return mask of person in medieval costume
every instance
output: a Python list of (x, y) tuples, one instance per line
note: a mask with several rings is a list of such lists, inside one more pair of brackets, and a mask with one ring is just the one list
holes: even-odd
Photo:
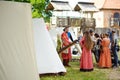
[(114, 30), (113, 29), (112, 34), (111, 38), (112, 36), (111, 41), (111, 48), (114, 59), (113, 60), (113, 68), (117, 68), (118, 66), (118, 57), (117, 46), (118, 42), (117, 41), (117, 37)]
[(108, 36), (108, 34), (105, 34), (103, 39), (101, 43), (102, 49), (101, 48), (100, 59), (98, 65), (100, 68), (108, 68), (112, 67), (111, 57), (110, 48), (109, 49), (110, 44), (110, 40)]
[(101, 41), (100, 37), (98, 33), (96, 33), (94, 34), (96, 41), (94, 45), (94, 54), (96, 55), (95, 57), (97, 64), (99, 62), (100, 54), (101, 45)]
[[(63, 65), (66, 66), (70, 67), (69, 62), (70, 59), (72, 58), (71, 53), (71, 49), (69, 48), (65, 50), (62, 52)], [(67, 34), (69, 30), (69, 27), (66, 27), (62, 30), (65, 31), (61, 34), (62, 46), (63, 47), (68, 46), (71, 42), (69, 40), (68, 34)]]
[(86, 33), (85, 31), (81, 40), (80, 39), (80, 44), (82, 48), (82, 52), (80, 60), (80, 71), (92, 71), (93, 70), (93, 66), (92, 55), (91, 49), (93, 48), (93, 42), (91, 38), (90, 34), (87, 30)]

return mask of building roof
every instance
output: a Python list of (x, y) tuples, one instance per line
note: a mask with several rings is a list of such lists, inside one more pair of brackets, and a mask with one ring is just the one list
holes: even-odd
[(120, 9), (120, 0), (92, 0), (95, 2), (95, 6), (100, 9)]
[(93, 2), (77, 2), (79, 3), (75, 6), (74, 10), (77, 11), (82, 10), (84, 12), (94, 12), (99, 10), (95, 7)]
[(72, 9), (67, 1), (52, 1), (48, 4), (47, 9), (48, 10), (61, 11), (68, 11), (72, 10)]

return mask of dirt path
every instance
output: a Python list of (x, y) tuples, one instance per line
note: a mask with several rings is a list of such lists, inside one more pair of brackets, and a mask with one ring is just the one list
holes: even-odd
[(120, 80), (120, 68), (116, 68), (118, 69), (112, 69), (108, 74), (108, 80)]

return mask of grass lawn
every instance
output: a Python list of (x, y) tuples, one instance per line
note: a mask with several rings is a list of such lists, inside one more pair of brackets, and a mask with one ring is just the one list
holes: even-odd
[(41, 77), (41, 80), (107, 80), (107, 73), (106, 75), (107, 70), (105, 69), (99, 69), (95, 68), (94, 71), (90, 72), (80, 72), (79, 69), (79, 62), (71, 62), (70, 65), (71, 63), (71, 67), (66, 67), (67, 71), (67, 74), (64, 76), (47, 76)]

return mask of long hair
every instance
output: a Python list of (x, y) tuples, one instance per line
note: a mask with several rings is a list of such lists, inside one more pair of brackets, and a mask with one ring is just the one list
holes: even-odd
[(89, 50), (91, 50), (93, 47), (93, 42), (91, 38), (90, 34), (87, 30), (85, 33), (85, 47)]

